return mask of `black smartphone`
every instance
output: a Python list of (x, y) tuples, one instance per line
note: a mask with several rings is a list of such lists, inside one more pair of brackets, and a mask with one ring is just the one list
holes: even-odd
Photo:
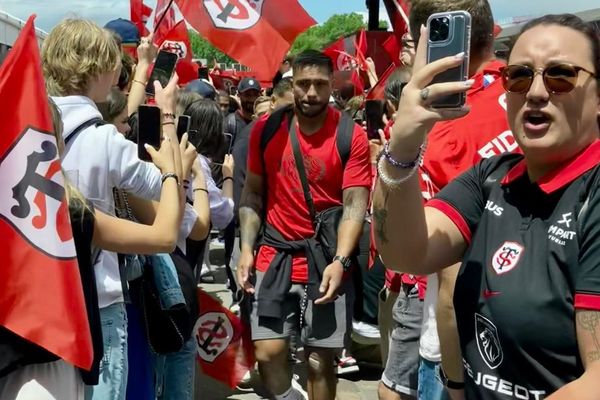
[(207, 67), (200, 67), (198, 71), (198, 78), (200, 79), (204, 79), (209, 80), (209, 72)]
[(187, 132), (189, 131), (189, 129), (191, 121), (191, 117), (190, 117), (186, 115), (182, 115), (178, 117), (177, 126), (177, 132), (176, 130), (178, 140), (181, 141), (182, 136)]
[(160, 50), (155, 61), (154, 66), (146, 87), (146, 93), (149, 95), (154, 95), (154, 81), (158, 80), (164, 88), (167, 85), (175, 69), (178, 58), (177, 54)]
[(227, 154), (231, 154), (233, 145), (233, 135), (230, 133), (224, 133), (225, 139), (225, 146), (228, 150), (227, 149)]
[[(430, 63), (437, 60), (464, 52), (465, 56), (462, 63), (458, 66), (443, 72), (434, 77), (432, 84), (446, 82), (466, 81), (468, 79), (469, 63), (469, 55), (471, 32), (471, 15), (466, 11), (456, 11), (431, 14), (427, 22), (428, 32), (428, 37), (427, 62)], [(466, 100), (466, 92), (449, 95), (434, 101), (431, 106), (435, 108), (456, 109), (463, 107)]]
[(152, 161), (150, 156), (144, 147), (144, 144), (148, 144), (158, 149), (161, 143), (161, 113), (159, 108), (155, 106), (141, 105), (138, 109), (137, 141), (138, 147), (138, 156), (141, 160), (148, 161)]
[(366, 100), (365, 105), (365, 115), (367, 130), (367, 136), (369, 140), (374, 139), (380, 139), (379, 129), (384, 129), (383, 115), (384, 113), (384, 103), (379, 100)]

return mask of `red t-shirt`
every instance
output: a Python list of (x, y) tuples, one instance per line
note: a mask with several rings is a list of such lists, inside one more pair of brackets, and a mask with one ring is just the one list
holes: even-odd
[[(248, 172), (267, 177), (265, 181), (268, 191), (266, 202), (266, 220), (287, 240), (299, 240), (313, 236), (314, 230), (297, 171), (288, 132), (284, 123), (269, 142), (263, 154), (260, 148), (260, 139), (267, 119), (266, 115), (256, 123), (250, 134), (248, 160)], [(355, 124), (352, 140), (350, 155), (344, 169), (337, 149), (336, 134), (340, 112), (330, 107), (323, 127), (317, 132), (311, 135), (304, 135), (297, 125), (298, 138), (306, 169), (309, 185), (317, 212), (336, 206), (342, 205), (344, 188), (359, 187), (371, 188), (371, 175), (368, 140), (362, 129)], [(293, 257), (292, 266), (292, 282), (305, 283), (309, 280), (306, 256), (302, 252)], [(271, 247), (262, 245), (257, 253), (256, 264), (257, 270), (263, 272), (267, 270), (277, 251)]]
[[(482, 159), (506, 152), (520, 151), (511, 131), (506, 118), (506, 94), (502, 85), (500, 69), (504, 64), (498, 61), (492, 61), (473, 77), (475, 81), (473, 86), (467, 93), (466, 101), (472, 110), (464, 117), (459, 119), (437, 123), (429, 134), (427, 146), (419, 172), (422, 193), (425, 200), (429, 200), (452, 180), (477, 163)], [(386, 270), (386, 286), (392, 290), (399, 290), (399, 276), (392, 271)], [(422, 282), (419, 276), (417, 281)]]

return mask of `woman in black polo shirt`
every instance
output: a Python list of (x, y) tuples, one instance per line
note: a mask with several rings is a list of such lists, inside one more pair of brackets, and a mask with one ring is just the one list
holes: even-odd
[(459, 82), (430, 85), (433, 76), (461, 63), (462, 56), (451, 57), (426, 65), (427, 33), (422, 31), (413, 78), (405, 88), (391, 139), (378, 163), (380, 176), (373, 204), (384, 216), (375, 221), (378, 249), (386, 265), (396, 265), (400, 271), (422, 275), (432, 273), (463, 260), (455, 291), (455, 308), (465, 368), (465, 394), (467, 399), (597, 399), (600, 394), (600, 204), (600, 194), (596, 190), (600, 181), (600, 148), (598, 118), (600, 111), (600, 40), (594, 28), (573, 15), (543, 16), (526, 24), (515, 43), (503, 74), (506, 97), (507, 119), (524, 155), (507, 155), (485, 160), (448, 185), (436, 198), (423, 207), (416, 170), (427, 134), (435, 122), (462, 117), (468, 110), (438, 110), (428, 107), (435, 98), (467, 90), (471, 83)]

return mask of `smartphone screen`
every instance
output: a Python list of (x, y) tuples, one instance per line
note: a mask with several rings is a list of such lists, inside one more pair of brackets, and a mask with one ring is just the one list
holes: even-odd
[(365, 105), (365, 116), (367, 128), (367, 135), (369, 140), (374, 139), (380, 139), (379, 129), (384, 129), (383, 117), (384, 111), (384, 103), (379, 100), (366, 100)]
[[(471, 17), (469, 13), (465, 11), (454, 11), (456, 12), (437, 13), (430, 16), (427, 23), (429, 35), (427, 57), (428, 63), (464, 52), (465, 55), (463, 63), (456, 67), (445, 71), (435, 76), (432, 81), (432, 84), (437, 83), (463, 81), (467, 80), (469, 67), (469, 54), (471, 30)], [(438, 99), (432, 103), (432, 107), (449, 109), (460, 108), (465, 105), (466, 93), (458, 93)]]
[(200, 67), (198, 71), (198, 78), (200, 79), (204, 79), (208, 80), (209, 78), (209, 72), (207, 67)]
[(178, 58), (177, 54), (164, 51), (159, 51), (155, 61), (154, 66), (146, 87), (146, 93), (149, 95), (154, 95), (154, 81), (158, 80), (164, 88), (167, 85), (175, 69)]
[(191, 123), (191, 119), (190, 117), (185, 115), (182, 115), (178, 117), (177, 128), (177, 137), (180, 142), (182, 137), (186, 132), (190, 131), (189, 130), (190, 124)]
[(230, 133), (224, 133), (225, 139), (225, 148), (227, 148), (227, 154), (231, 154), (233, 145), (233, 135)]
[(138, 157), (142, 160), (147, 161), (151, 161), (151, 157), (144, 147), (144, 144), (148, 144), (158, 149), (160, 147), (161, 137), (161, 116), (160, 109), (155, 106), (141, 105), (138, 109), (137, 143), (138, 145)]

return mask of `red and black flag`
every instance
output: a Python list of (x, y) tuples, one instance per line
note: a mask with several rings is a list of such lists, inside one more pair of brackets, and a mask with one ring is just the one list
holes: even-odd
[(317, 22), (304, 10), (297, 0), (176, 0), (177, 5), (187, 22), (191, 24), (201, 35), (213, 45), (242, 64), (252, 69), (256, 79), (262, 81), (271, 81), (296, 37)]
[(91, 337), (73, 236), (70, 223), (66, 193), (52, 121), (41, 69), (41, 63), (32, 15), (28, 20), (15, 44), (0, 68), (0, 107), (3, 130), (0, 139), (0, 253), (3, 259), (0, 265), (0, 325), (25, 339), (38, 345), (76, 366), (86, 369), (91, 367), (93, 355)]

